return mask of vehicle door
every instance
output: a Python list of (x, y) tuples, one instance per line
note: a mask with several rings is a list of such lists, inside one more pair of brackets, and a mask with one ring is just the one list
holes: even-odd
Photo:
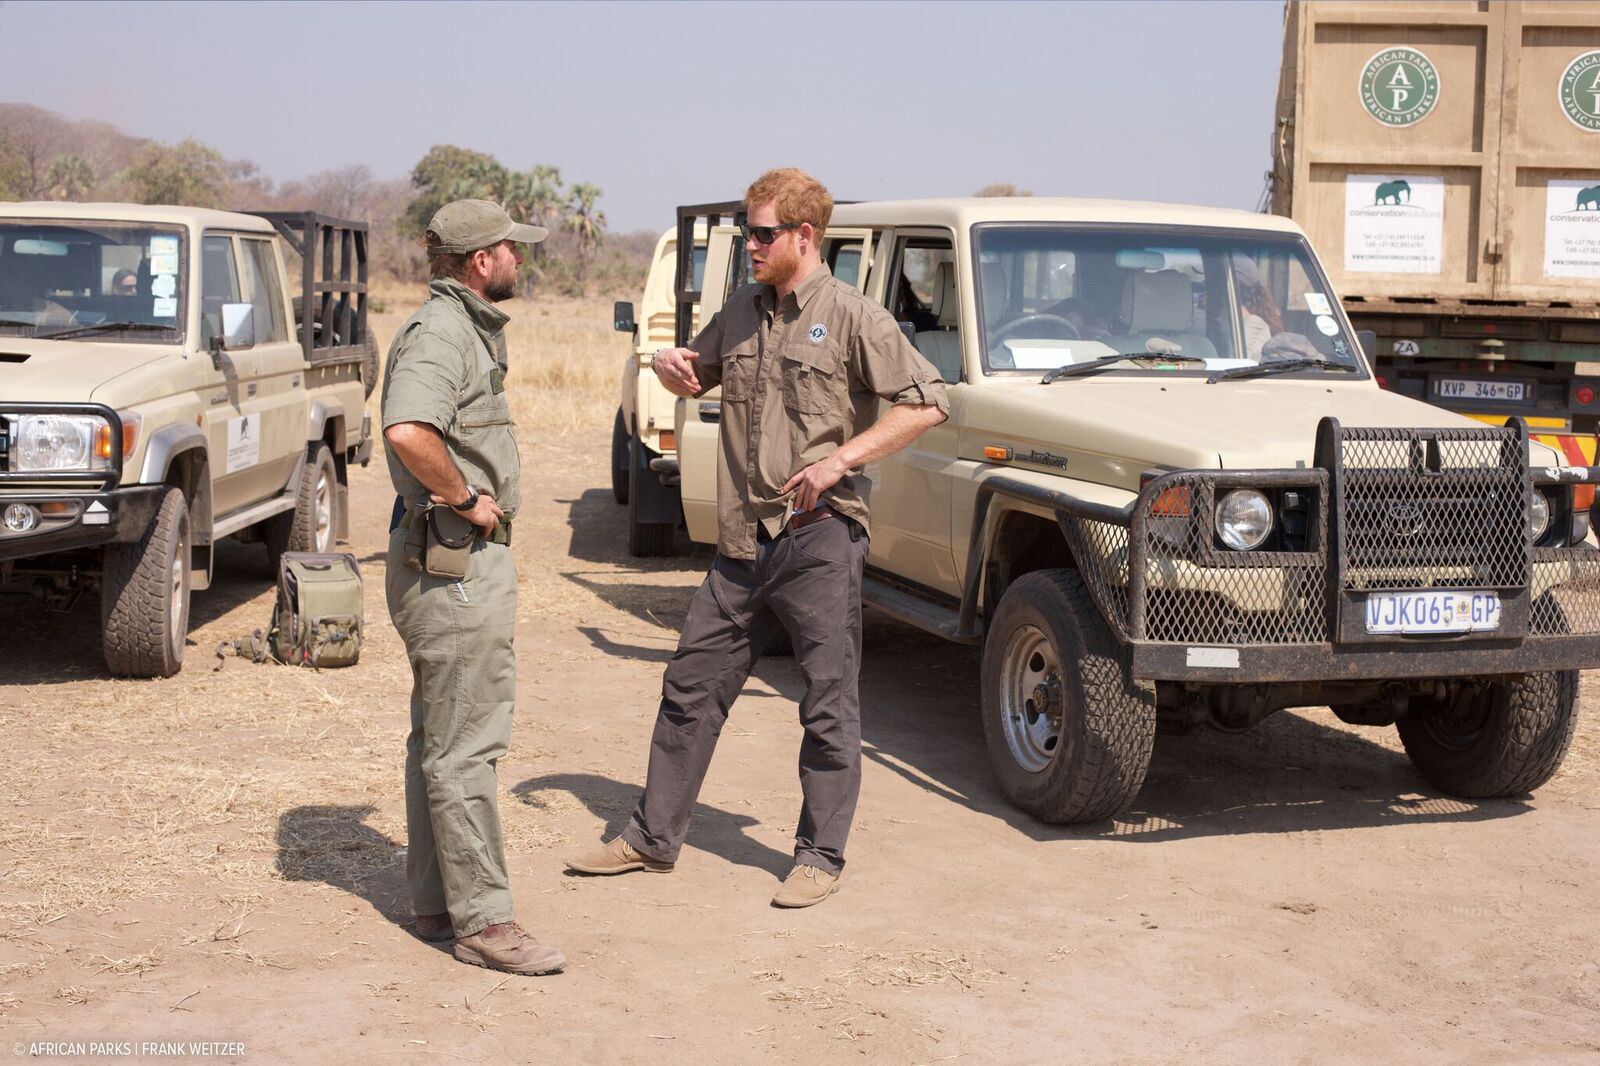
[[(712, 389), (699, 398), (678, 399), (675, 410), (675, 429), (680, 469), (680, 495), (686, 527), (692, 541), (704, 543), (717, 542), (717, 478), (720, 389)], [(748, 272), (748, 263), (738, 229), (730, 224), (711, 227), (707, 233), (706, 256), (699, 290), (701, 295), (695, 318), (697, 325), (708, 321), (721, 308), (728, 295), (742, 283)]]
[[(958, 405), (962, 391), (961, 288), (953, 237), (949, 230), (900, 228), (881, 237), (891, 254), (879, 257), (887, 263), (870, 281), (867, 294), (890, 309), (920, 351), (947, 381), (952, 417), (927, 431), (908, 447), (867, 466), (873, 485), (870, 501), (871, 537), (868, 565), (946, 594), (959, 594), (960, 582), (951, 543), (952, 471), (957, 452)], [(958, 300), (952, 306), (948, 290), (952, 284)], [(892, 404), (881, 401), (880, 418)]]
[(206, 230), (200, 239), (200, 349), (218, 371), (202, 398), (202, 427), (207, 437), (213, 483), (213, 513), (216, 518), (258, 500), (263, 495), (258, 486), (262, 426), (258, 358), (253, 344), (213, 350), (213, 344), (223, 338), (223, 306), (243, 302), (243, 289), (233, 235)]
[(242, 298), (253, 306), (258, 390), (254, 398), (260, 405), (262, 427), (259, 492), (270, 495), (281, 489), (304, 459), (309, 418), (304, 351), (296, 338), (278, 241), (268, 235), (240, 235), (236, 237), (244, 291)]

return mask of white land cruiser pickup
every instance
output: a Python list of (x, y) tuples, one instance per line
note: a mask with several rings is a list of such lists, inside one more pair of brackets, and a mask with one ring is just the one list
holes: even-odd
[[(366, 225), (305, 214), (243, 214), (181, 207), (48, 203), (0, 203), (0, 591), (31, 593), (49, 607), (68, 608), (85, 589), (100, 589), (104, 659), (113, 674), (145, 677), (174, 675), (184, 660), (190, 591), (210, 585), (215, 542), (228, 535), (265, 543), (272, 566), (285, 550), (329, 550), (345, 530), (344, 492), (349, 464), (368, 462), (372, 440), (363, 402), (375, 383), (376, 351), (366, 329)], [(304, 265), (298, 290), (286, 283), (285, 260)]]
[[(1600, 665), (1600, 559), (1590, 521), (1598, 469), (1565, 465), (1517, 420), (1495, 428), (1383, 390), (1302, 230), (1282, 217), (1172, 205), (1025, 198), (856, 203), (837, 207), (830, 234), (864, 233), (862, 290), (885, 305), (950, 384), (951, 418), (874, 468), (867, 603), (949, 640), (982, 645), (981, 718), (997, 780), (1012, 803), (1050, 822), (1101, 820), (1128, 805), (1142, 786), (1158, 722), (1239, 730), (1284, 707), (1329, 705), (1344, 722), (1397, 728), (1414, 765), (1439, 789), (1469, 798), (1525, 794), (1555, 773), (1572, 739), (1578, 707), (1577, 669)], [(677, 423), (684, 517), (693, 540), (715, 542), (716, 395), (680, 402)], [(720, 307), (718, 282), (743, 251), (731, 226), (710, 231), (702, 316)]]

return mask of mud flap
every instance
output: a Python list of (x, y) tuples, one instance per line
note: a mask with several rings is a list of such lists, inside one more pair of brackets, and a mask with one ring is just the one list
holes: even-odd
[(682, 519), (679, 487), (662, 484), (660, 475), (649, 469), (649, 463), (657, 454), (637, 442), (635, 447), (631, 448), (635, 469), (630, 491), (638, 495), (633, 517), (640, 523), (680, 525)]

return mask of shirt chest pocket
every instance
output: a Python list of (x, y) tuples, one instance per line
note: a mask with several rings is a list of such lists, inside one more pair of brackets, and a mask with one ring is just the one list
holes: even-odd
[(460, 411), (458, 423), (464, 437), (470, 437), (492, 428), (511, 425), (512, 421), (507, 401), (504, 393), (491, 393)]
[(841, 371), (842, 353), (836, 344), (816, 344), (806, 341), (786, 345), (781, 354), (782, 389), (785, 406), (797, 412), (807, 414), (823, 414), (832, 412), (840, 406), (843, 375)]
[(721, 381), (722, 399), (732, 401), (743, 401), (751, 399), (755, 391), (757, 366), (759, 353), (756, 340), (752, 339), (746, 343), (739, 345), (724, 354), (721, 368), (722, 374)]

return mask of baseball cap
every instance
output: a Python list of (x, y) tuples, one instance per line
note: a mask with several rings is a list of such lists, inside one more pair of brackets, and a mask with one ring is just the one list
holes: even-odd
[(545, 228), (515, 222), (503, 207), (490, 201), (478, 199), (465, 199), (450, 202), (441, 207), (430, 220), (427, 231), (439, 239), (439, 245), (430, 245), (430, 251), (453, 254), (467, 254), (493, 245), (508, 238), (523, 243), (536, 243), (544, 240), (549, 233)]

